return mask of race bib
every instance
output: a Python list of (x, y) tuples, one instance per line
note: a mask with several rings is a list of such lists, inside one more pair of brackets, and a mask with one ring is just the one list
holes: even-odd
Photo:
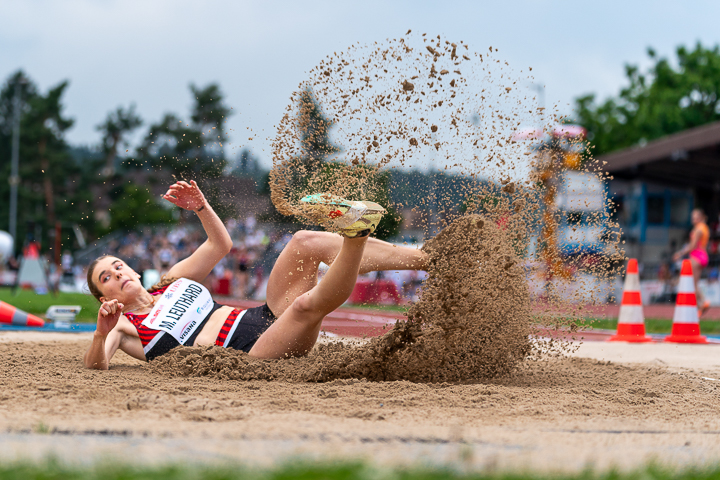
[(193, 333), (200, 325), (202, 321), (213, 308), (214, 303), (210, 293), (203, 285), (189, 279), (181, 278), (169, 285), (146, 318), (141, 323), (152, 329), (161, 330), (173, 336), (182, 346)]

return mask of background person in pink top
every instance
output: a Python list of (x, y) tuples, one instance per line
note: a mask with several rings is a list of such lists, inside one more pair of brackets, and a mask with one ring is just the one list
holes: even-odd
[(703, 268), (707, 267), (709, 259), (707, 250), (707, 246), (710, 235), (710, 231), (706, 223), (707, 218), (704, 212), (700, 209), (693, 209), (691, 219), (693, 226), (690, 236), (689, 242), (680, 250), (673, 255), (673, 260), (676, 261), (689, 254), (689, 258), (692, 264), (696, 295), (698, 301), (698, 305), (701, 315), (706, 312), (710, 305), (709, 301), (705, 299), (703, 294), (698, 287), (698, 281), (701, 275)]

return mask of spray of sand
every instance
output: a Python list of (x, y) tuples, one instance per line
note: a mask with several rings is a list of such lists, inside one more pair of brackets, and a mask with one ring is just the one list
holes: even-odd
[(480, 216), (474, 215), (460, 218), (425, 247), (433, 259), (429, 277), (424, 286), (421, 299), (409, 309), (406, 321), (400, 322), (388, 333), (358, 346), (336, 343), (320, 345), (306, 358), (275, 361), (260, 361), (235, 351), (212, 347), (177, 349), (153, 362), (155, 368), (170, 374), (217, 376), (230, 379), (277, 379), (301, 381), (325, 381), (348, 378), (365, 378), (369, 380), (408, 380), (421, 382), (470, 381), (509, 374), (530, 352), (530, 300), (524, 275), (505, 233), (493, 223)]
[[(446, 228), (423, 246), (433, 259), (419, 300), (409, 308), (406, 319), (385, 335), (355, 346), (339, 343), (319, 345), (308, 357), (276, 361), (259, 361), (239, 352), (217, 348), (180, 348), (153, 362), (153, 368), (171, 374), (239, 379), (279, 379), (295, 381), (327, 381), (346, 378), (427, 382), (469, 382), (512, 374), (526, 358), (562, 354), (572, 347), (568, 341), (585, 321), (581, 305), (604, 301), (606, 295), (596, 279), (613, 277), (622, 254), (613, 235), (602, 237), (602, 255), (562, 255), (563, 246), (575, 240), (553, 236), (565, 213), (547, 207), (548, 198), (556, 198), (565, 170), (579, 170), (598, 179), (602, 174), (581, 140), (562, 137), (538, 147), (517, 134), (522, 124), (563, 120), (536, 108), (535, 101), (522, 85), (533, 81), (530, 72), (515, 72), (493, 52), (472, 52), (467, 45), (408, 33), (406, 37), (368, 46), (354, 46), (321, 62), (293, 95), (273, 144), (274, 167), (271, 173), (272, 200), (279, 212), (309, 221), (298, 200), (308, 193), (326, 192), (352, 199), (374, 200), (398, 210), (411, 206), (425, 221), (426, 229)], [(394, 168), (414, 168), (450, 174), (456, 188), (429, 196), (414, 205), (388, 205), (386, 172)], [(608, 215), (600, 212), (585, 221), (592, 227), (607, 228)], [(559, 143), (563, 150), (576, 152), (577, 165), (559, 159)], [(569, 334), (561, 338), (541, 336), (548, 328), (566, 330)], [(332, 126), (339, 148), (329, 142), (328, 132)], [(583, 289), (581, 278), (595, 282)], [(552, 131), (552, 125), (539, 130)]]

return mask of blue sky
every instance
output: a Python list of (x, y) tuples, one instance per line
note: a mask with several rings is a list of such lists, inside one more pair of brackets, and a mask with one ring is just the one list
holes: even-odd
[(44, 90), (67, 78), (71, 82), (65, 98), (66, 113), (76, 121), (67, 138), (73, 144), (92, 144), (100, 141), (95, 126), (115, 107), (135, 103), (147, 126), (169, 110), (185, 117), (191, 102), (188, 85), (219, 82), (236, 114), (228, 124), (236, 133), (251, 127), (256, 135), (251, 143), (244, 134), (231, 135), (232, 144), (250, 146), (269, 168), (271, 160), (268, 145), (293, 90), (324, 57), (358, 42), (365, 43), (401, 36), (409, 29), (468, 43), (473, 50), (500, 49), (496, 55), (518, 70), (532, 67), (536, 79), (546, 85), (546, 105), (558, 104), (561, 112), (570, 114), (573, 97), (594, 91), (602, 97), (616, 93), (624, 81), (624, 63), (647, 64), (646, 49), (651, 45), (662, 56), (672, 56), (677, 45), (693, 45), (698, 41), (709, 47), (719, 42), (720, 1), (616, 1), (594, 2), (570, 1), (362, 1), (286, 1), (84, 0), (0, 0), (0, 80), (21, 68)]

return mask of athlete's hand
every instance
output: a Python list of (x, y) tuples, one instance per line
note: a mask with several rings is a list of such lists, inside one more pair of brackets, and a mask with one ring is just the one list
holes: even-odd
[(170, 186), (167, 192), (163, 197), (166, 200), (184, 209), (189, 210), (196, 211), (205, 206), (206, 202), (205, 198), (194, 180), (191, 180), (190, 183), (180, 181)]
[(119, 318), (122, 314), (122, 308), (125, 306), (114, 299), (106, 302), (103, 302), (98, 311), (97, 328), (96, 328), (98, 335), (107, 336), (112, 329), (117, 325)]

